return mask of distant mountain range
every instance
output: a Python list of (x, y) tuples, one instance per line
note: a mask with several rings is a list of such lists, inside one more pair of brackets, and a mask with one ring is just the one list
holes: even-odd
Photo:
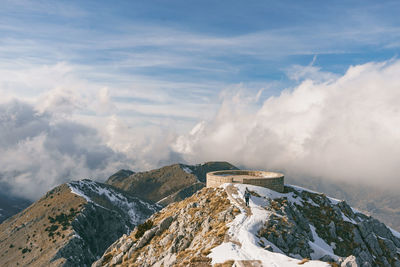
[(32, 202), (26, 199), (16, 197), (12, 197), (1, 192), (0, 193), (0, 223), (1, 223), (8, 218), (17, 213), (21, 211), (30, 205)]
[(399, 231), (400, 231), (400, 193), (369, 186), (357, 184), (358, 185), (343, 182), (337, 183), (326, 179), (308, 178), (300, 177), (302, 178), (285, 177), (285, 182), (288, 183), (297, 185), (321, 192), (339, 199), (345, 200), (352, 206), (367, 213), (368, 214), (380, 220), (389, 226)]

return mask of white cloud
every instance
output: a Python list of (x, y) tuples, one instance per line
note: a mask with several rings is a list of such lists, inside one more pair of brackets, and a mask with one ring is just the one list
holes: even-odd
[[(292, 174), (367, 183), (391, 184), (392, 188), (399, 185), (396, 174), (400, 171), (397, 160), (400, 156), (400, 107), (400, 94), (399, 87), (400, 60), (380, 63), (372, 63), (350, 67), (343, 76), (335, 77), (317, 70), (292, 89), (286, 89), (278, 96), (261, 101), (262, 90), (249, 89), (242, 85), (226, 87), (217, 100), (204, 99), (199, 103), (195, 102), (196, 98), (187, 98), (187, 104), (179, 103), (186, 97), (178, 95), (177, 100), (167, 94), (147, 104), (113, 102), (114, 96), (129, 97), (129, 89), (109, 88), (77, 78), (71, 70), (60, 76), (58, 86), (26, 102), (18, 100), (0, 104), (0, 184), (9, 186), (14, 193), (35, 199), (52, 187), (72, 179), (88, 178), (103, 179), (122, 167), (136, 170), (145, 170), (176, 162), (187, 161), (193, 163), (215, 160), (226, 160), (238, 165), (253, 168), (283, 170), (288, 176)], [(194, 122), (181, 123), (174, 115), (191, 116), (199, 122), (190, 132), (187, 127)], [(143, 114), (121, 116), (113, 112), (128, 111), (136, 106)], [(149, 97), (143, 92), (133, 90), (133, 96)], [(217, 101), (221, 101), (217, 114), (212, 115)], [(34, 81), (27, 78), (26, 83), (34, 87)], [(184, 130), (188, 135), (177, 135)], [(87, 90), (78, 90), (83, 84)], [(3, 90), (4, 95), (8, 95), (9, 91)], [(158, 86), (152, 85), (154, 91)]]
[(227, 160), (240, 165), (253, 168), (282, 170), (291, 175), (302, 175), (327, 178), (339, 181), (347, 181), (400, 187), (398, 175), (400, 168), (398, 161), (400, 157), (400, 89), (400, 60), (380, 63), (372, 63), (350, 67), (344, 75), (327, 82), (317, 76), (314, 80), (307, 79), (291, 90), (285, 90), (277, 97), (271, 97), (264, 102), (262, 107), (254, 112), (254, 102), (240, 101), (240, 97), (226, 97), (218, 113), (213, 120), (201, 123), (188, 135), (180, 136), (174, 146), (175, 151), (184, 154), (184, 158), (191, 162), (198, 162), (208, 160)]
[(103, 143), (101, 138), (95, 129), (61, 118), (56, 119), (47, 113), (37, 113), (33, 106), (19, 101), (14, 101), (0, 106), (0, 184), (9, 186), (14, 194), (32, 199), (39, 197), (52, 187), (71, 180), (84, 178), (103, 179), (120, 167), (132, 166), (132, 162), (123, 154), (113, 150)]

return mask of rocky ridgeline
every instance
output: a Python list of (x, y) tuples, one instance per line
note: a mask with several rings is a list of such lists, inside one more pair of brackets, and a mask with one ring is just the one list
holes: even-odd
[[(337, 201), (329, 198), (322, 194), (313, 193), (305, 190), (301, 190), (291, 187), (286, 187), (296, 201), (289, 201), (287, 197), (282, 197), (271, 200), (270, 205), (266, 207), (272, 214), (257, 234), (270, 242), (274, 245), (259, 244), (269, 250), (280, 252), (295, 257), (299, 255), (303, 258), (317, 258), (323, 261), (340, 263), (344, 266), (400, 266), (400, 239), (394, 235), (392, 231), (379, 221), (354, 210), (344, 201)], [(327, 251), (331, 250), (331, 255), (313, 250), (312, 243), (321, 238), (328, 246)]]
[(243, 195), (246, 185), (236, 185), (215, 189), (205, 188), (183, 201), (171, 204), (159, 212), (153, 215), (143, 224), (135, 228), (130, 235), (124, 235), (109, 247), (101, 258), (91, 265), (95, 267), (104, 266), (212, 266), (242, 266), (268, 266), (272, 262), (277, 266), (297, 266), (302, 263), (306, 266), (400, 266), (400, 235), (375, 219), (354, 210), (343, 201), (339, 201), (329, 198), (322, 194), (312, 192), (295, 187), (286, 186), (286, 193), (281, 194), (267, 189), (254, 186), (248, 186), (252, 192), (250, 208), (245, 207), (243, 203)]
[(222, 243), (226, 237), (227, 224), (232, 221), (239, 210), (231, 204), (224, 189), (216, 189), (204, 188), (185, 200), (171, 204), (159, 212), (150, 217), (146, 222), (138, 227), (129, 235), (124, 235), (112, 245), (107, 250), (101, 258), (91, 266), (112, 266), (120, 264), (128, 266), (170, 266), (174, 265), (181, 266), (209, 266), (211, 261), (207, 256), (212, 248)]

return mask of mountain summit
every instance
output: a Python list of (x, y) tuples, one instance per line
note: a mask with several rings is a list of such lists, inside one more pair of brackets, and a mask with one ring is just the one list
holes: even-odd
[[(325, 195), (294, 186), (285, 186), (285, 193), (279, 193), (262, 187), (239, 184), (226, 184), (219, 188), (204, 188), (185, 200), (171, 204), (152, 216), (144, 223), (135, 228), (130, 235), (123, 236), (107, 249), (103, 256), (91, 266), (114, 266), (120, 264), (128, 266), (279, 266), (297, 266), (302, 263), (306, 266), (400, 266), (400, 234), (371, 217), (367, 216), (348, 206), (346, 202), (330, 198)], [(251, 193), (250, 207), (245, 206), (243, 196), (247, 187)]]

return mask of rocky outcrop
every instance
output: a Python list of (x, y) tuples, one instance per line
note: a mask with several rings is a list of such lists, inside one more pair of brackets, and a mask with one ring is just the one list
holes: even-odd
[[(325, 261), (340, 263), (344, 266), (400, 266), (400, 239), (393, 235), (392, 231), (379, 221), (354, 210), (344, 201), (332, 200), (322, 194), (318, 194), (303, 190), (297, 190), (290, 187), (286, 187), (296, 201), (289, 201), (284, 197), (271, 200), (271, 205), (267, 208), (274, 212), (259, 231), (259, 235), (265, 238), (276, 246), (279, 251), (294, 257), (298, 255), (304, 258), (316, 258)], [(314, 242), (324, 242), (331, 251), (330, 255), (322, 254), (318, 257), (313, 249)]]
[(194, 165), (176, 164), (145, 172), (135, 173), (126, 177), (119, 175), (115, 174), (108, 179), (106, 183), (125, 191), (132, 195), (139, 197), (139, 198), (161, 203), (165, 205), (173, 202), (182, 200), (190, 196), (205, 185), (207, 171), (208, 172), (220, 170), (237, 169), (236, 167), (226, 162), (210, 162), (199, 165)]
[(232, 205), (223, 189), (207, 189), (205, 188), (190, 197), (180, 202), (172, 204), (150, 217), (144, 226), (137, 227), (129, 236), (125, 235), (108, 248), (104, 255), (91, 266), (113, 266), (117, 264), (129, 264), (133, 266), (169, 266), (178, 265), (187, 266), (191, 265), (196, 266), (209, 265), (210, 259), (206, 257), (210, 251), (211, 248), (223, 242), (228, 228), (227, 224), (232, 221), (239, 210)]

